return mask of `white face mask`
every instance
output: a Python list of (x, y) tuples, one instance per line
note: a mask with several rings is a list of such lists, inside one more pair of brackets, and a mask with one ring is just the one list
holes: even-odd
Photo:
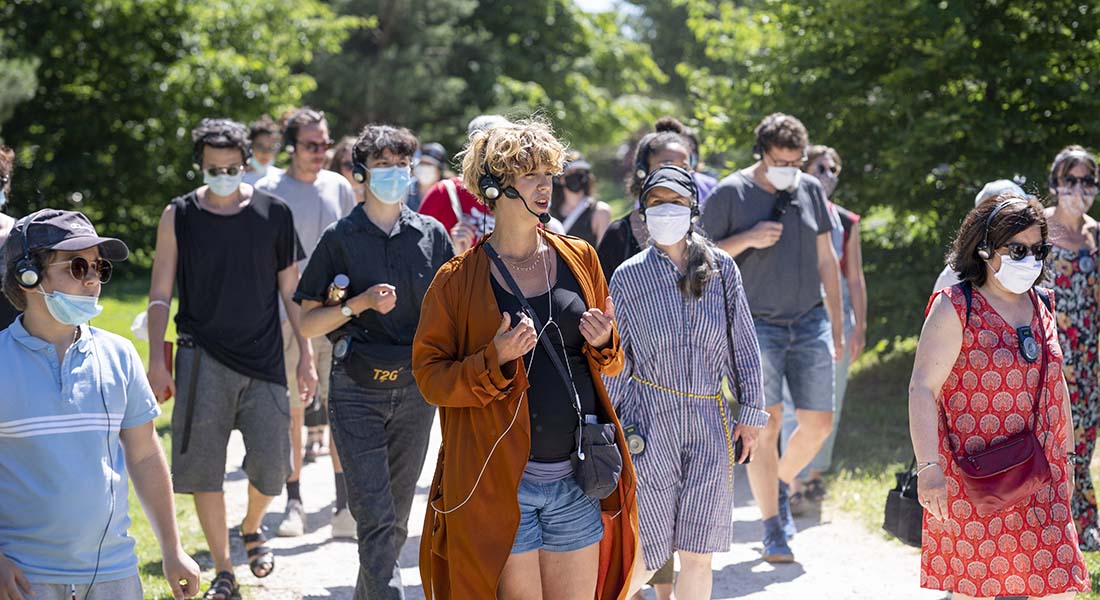
[(668, 246), (680, 241), (687, 235), (691, 225), (691, 208), (677, 204), (668, 203), (652, 207), (645, 211), (647, 227), (651, 238), (658, 244)]
[(765, 175), (766, 179), (778, 190), (789, 190), (797, 186), (801, 172), (799, 168), (790, 166), (786, 167), (780, 167), (772, 166), (767, 168)]
[(423, 186), (427, 186), (435, 184), (439, 179), (439, 170), (435, 166), (428, 164), (419, 164), (414, 168), (413, 173), (419, 184)]
[(1062, 187), (1058, 188), (1058, 204), (1068, 211), (1071, 215), (1080, 216), (1086, 213), (1091, 207), (1095, 198), (1095, 194), (1086, 194), (1080, 185), (1072, 187)]
[(1042, 270), (1043, 266), (1033, 255), (1029, 254), (1019, 261), (1013, 260), (1006, 256), (1001, 256), (1001, 267), (994, 275), (998, 282), (1006, 289), (1015, 294), (1025, 293), (1033, 287)]

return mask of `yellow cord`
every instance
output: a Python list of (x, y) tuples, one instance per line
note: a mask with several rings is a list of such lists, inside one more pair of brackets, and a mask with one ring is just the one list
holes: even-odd
[(686, 397), (710, 400), (721, 399), (721, 394), (707, 395), (702, 395), (683, 392), (671, 389), (643, 379), (636, 375), (632, 375), (633, 379), (643, 384), (665, 392)]

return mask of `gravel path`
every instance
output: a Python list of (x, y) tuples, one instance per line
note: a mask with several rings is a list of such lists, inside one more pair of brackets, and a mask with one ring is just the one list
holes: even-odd
[[(799, 563), (772, 566), (759, 560), (761, 526), (758, 512), (751, 500), (744, 471), (740, 468), (734, 479), (739, 491), (734, 514), (736, 542), (727, 553), (715, 556), (714, 598), (781, 599), (890, 599), (939, 600), (945, 594), (918, 589), (918, 552), (869, 531), (847, 515), (828, 510), (797, 519), (801, 531), (791, 544)], [(246, 597), (265, 600), (352, 599), (357, 571), (357, 553), (355, 542), (331, 540), (329, 525), (334, 489), (329, 460), (324, 456), (304, 469), (301, 487), (307, 512), (307, 534), (299, 538), (273, 538), (270, 543), (276, 554), (277, 567), (271, 576), (260, 581), (249, 574), (241, 541), (234, 535), (233, 548), (238, 576), (247, 589)], [(428, 487), (433, 470), (439, 433), (436, 426), (411, 516), (409, 541), (402, 553), (402, 574), (408, 600), (422, 600), (417, 554)], [(235, 432), (230, 447), (227, 489), (229, 524), (239, 524), (245, 510), (246, 481), (240, 467), (244, 446)], [(264, 521), (266, 528), (273, 532), (280, 519), (285, 499), (275, 501)]]

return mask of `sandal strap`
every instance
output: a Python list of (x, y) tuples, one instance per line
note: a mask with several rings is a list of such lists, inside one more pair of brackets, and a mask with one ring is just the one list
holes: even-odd
[(241, 536), (244, 543), (247, 544), (258, 542), (266, 542), (267, 538), (266, 537), (261, 529), (254, 533), (246, 534), (241, 530)]
[(211, 584), (210, 588), (204, 593), (204, 598), (212, 598), (216, 596), (222, 596), (226, 598), (232, 598), (236, 592), (237, 586), (235, 576), (232, 572), (226, 571), (222, 571), (217, 573)]
[(271, 548), (265, 545), (261, 545), (247, 550), (247, 555), (250, 560), (258, 556), (269, 555), (273, 554)]

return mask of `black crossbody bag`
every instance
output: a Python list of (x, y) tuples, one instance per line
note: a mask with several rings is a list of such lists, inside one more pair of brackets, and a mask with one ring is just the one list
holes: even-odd
[[(582, 413), (580, 400), (569, 374), (552, 344), (545, 336), (540, 335), (539, 340), (568, 389), (573, 389), (573, 403), (578, 419), (577, 451), (571, 456), (576, 482), (587, 497), (598, 500), (608, 497), (617, 487), (623, 464), (622, 457), (617, 445), (615, 424), (609, 423), (589, 422)], [(537, 332), (543, 332), (543, 325), (520, 288), (495, 250), (489, 244), (483, 244), (483, 248), (496, 266), (524, 311), (532, 320)]]

